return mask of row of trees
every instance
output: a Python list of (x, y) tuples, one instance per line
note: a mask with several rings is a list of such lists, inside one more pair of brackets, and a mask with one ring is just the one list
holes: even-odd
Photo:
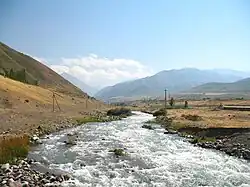
[[(169, 104), (172, 108), (174, 106), (175, 102), (174, 98), (173, 97), (169, 100)], [(184, 103), (184, 107), (187, 108), (188, 108), (188, 101), (185, 101)]]
[[(9, 71), (5, 69), (2, 70), (5, 71), (1, 73), (0, 71), (0, 75), (1, 74), (4, 76), (9, 78), (15, 80), (25, 83), (29, 83), (27, 79), (27, 74), (25, 69), (14, 71), (12, 67)], [(30, 84), (38, 85), (38, 81), (36, 80), (32, 83)]]

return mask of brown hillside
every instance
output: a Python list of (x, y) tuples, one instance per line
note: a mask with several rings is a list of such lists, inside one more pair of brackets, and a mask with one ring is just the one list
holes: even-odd
[(15, 71), (25, 70), (26, 72), (26, 79), (28, 84), (35, 84), (36, 81), (38, 81), (38, 85), (44, 88), (50, 88), (56, 91), (67, 94), (70, 94), (87, 97), (87, 94), (83, 93), (80, 89), (75, 86), (55, 72), (43, 64), (27, 55), (24, 54), (15, 50), (0, 42), (0, 73), (3, 74), (7, 71), (9, 72), (12, 68)]
[(27, 84), (4, 77), (0, 75), (0, 134), (3, 132), (8, 131), (12, 133), (28, 132), (32, 132), (32, 128), (34, 131), (39, 126), (46, 128), (53, 128), (57, 126), (52, 124), (57, 124), (60, 126), (66, 126), (68, 123), (64, 120), (79, 116), (91, 115), (97, 111), (105, 110), (107, 106), (100, 102), (94, 99), (87, 97), (82, 97), (74, 96), (58, 92), (56, 92), (56, 98), (60, 107), (61, 111), (58, 108), (55, 103), (55, 112), (53, 112), (53, 105), (52, 94), (51, 90), (43, 88), (38, 86), (32, 85)]

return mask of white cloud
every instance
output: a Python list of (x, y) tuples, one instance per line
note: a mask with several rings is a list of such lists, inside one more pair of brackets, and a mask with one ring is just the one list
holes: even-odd
[(61, 65), (50, 65), (50, 68), (60, 74), (65, 73), (63, 72), (67, 72), (68, 74), (69, 70), (69, 67)]
[[(116, 84), (117, 83), (133, 79), (145, 77), (153, 74), (153, 71), (139, 62), (134, 60), (126, 59), (111, 59), (99, 57), (95, 54), (91, 54), (87, 57), (71, 58), (63, 58), (58, 62), (53, 65), (51, 62), (46, 62), (46, 60), (42, 59), (42, 62), (46, 64), (50, 64), (50, 68), (57, 72), (61, 74), (61, 73), (66, 72), (76, 77), (86, 83), (92, 86), (99, 87), (103, 87)], [(41, 58), (36, 57), (36, 59), (41, 59)]]
[(48, 62), (45, 58), (42, 58), (34, 56), (28, 54), (28, 56), (30, 56), (34, 59), (38, 61), (43, 63), (43, 64), (47, 65), (47, 61)]

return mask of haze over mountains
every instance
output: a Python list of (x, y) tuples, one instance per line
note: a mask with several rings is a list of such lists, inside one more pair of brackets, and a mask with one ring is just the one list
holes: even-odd
[(25, 71), (25, 80), (30, 84), (39, 84), (39, 86), (46, 88), (51, 88), (57, 91), (65, 93), (82, 95), (85, 92), (92, 96), (94, 96), (98, 99), (107, 100), (118, 97), (122, 98), (130, 97), (135, 98), (147, 96), (157, 97), (163, 94), (164, 89), (168, 89), (170, 93), (188, 92), (193, 93), (200, 92), (250, 92), (250, 77), (250, 73), (232, 70), (223, 69), (205, 70), (201, 70), (193, 68), (187, 68), (175, 70), (168, 70), (162, 71), (154, 75), (147, 77), (130, 81), (119, 83), (115, 85), (106, 87), (97, 92), (97, 89), (86, 84), (72, 75), (65, 73), (61, 74), (61, 76), (46, 66), (34, 59), (9, 47), (1, 42), (0, 44), (0, 74), (6, 74), (6, 72), (10, 74), (14, 72), (14, 74), (20, 71)]
[(120, 83), (113, 86), (106, 87), (99, 91), (95, 96), (100, 99), (107, 100), (118, 97), (128, 97), (157, 96), (162, 95), (164, 89), (168, 89), (172, 93), (176, 93), (188, 90), (195, 87), (206, 83), (215, 82), (231, 83), (247, 77), (249, 74), (245, 72), (241, 72), (232, 70), (222, 70), (224, 71), (216, 70), (201, 70), (193, 68), (183, 68), (185, 69), (173, 70), (168, 70), (162, 71), (152, 76), (147, 77), (131, 81)]
[(245, 93), (250, 92), (250, 78), (246, 78), (232, 83), (207, 83), (193, 88), (189, 91), (191, 92), (202, 93), (200, 92), (213, 93)]
[(84, 82), (69, 74), (65, 72), (60, 75), (63, 77), (73, 84), (79, 88), (83, 91), (90, 95), (90, 96), (94, 96), (95, 93), (97, 93), (98, 89), (90, 86), (85, 83)]

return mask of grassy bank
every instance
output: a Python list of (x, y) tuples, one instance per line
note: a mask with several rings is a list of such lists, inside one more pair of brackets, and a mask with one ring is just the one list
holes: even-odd
[(122, 118), (120, 117), (109, 116), (111, 117), (106, 116), (108, 117), (104, 116), (99, 117), (91, 116), (87, 116), (83, 117), (77, 117), (72, 120), (74, 121), (76, 125), (80, 125), (92, 122), (107, 122), (119, 120)]
[(4, 136), (0, 137), (0, 164), (4, 164), (5, 163), (10, 162), (10, 163), (15, 161), (15, 159), (19, 158), (23, 158), (27, 156), (29, 149), (29, 137), (26, 135), (19, 136), (15, 135), (17, 136), (10, 136), (6, 137)]

